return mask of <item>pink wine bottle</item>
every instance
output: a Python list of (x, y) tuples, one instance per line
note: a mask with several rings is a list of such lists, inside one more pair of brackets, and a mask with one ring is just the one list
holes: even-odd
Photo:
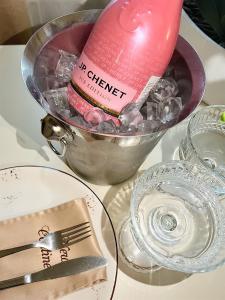
[(112, 120), (117, 124), (120, 112), (129, 102), (137, 102), (141, 106), (148, 96), (149, 92), (165, 71), (173, 53), (176, 44), (179, 28), (183, 0), (113, 0), (102, 13), (96, 23), (84, 48), (78, 63), (73, 72), (71, 81), (68, 90), (70, 104), (80, 113), (85, 116), (85, 114), (95, 107), (103, 109), (104, 114), (104, 120)]

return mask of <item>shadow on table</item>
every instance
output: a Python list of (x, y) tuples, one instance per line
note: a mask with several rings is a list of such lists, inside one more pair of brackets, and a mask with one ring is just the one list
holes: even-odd
[[(42, 148), (47, 143), (41, 134), (41, 127), (40, 120), (45, 114), (44, 110), (40, 107), (28, 92), (24, 83), (20, 71), (20, 64), (21, 46), (4, 47), (0, 48), (0, 64), (1, 68), (0, 73), (0, 116), (13, 127), (16, 129), (17, 141), (23, 148), (30, 149), (37, 151), (45, 160), (49, 160), (48, 156)], [(15, 49), (18, 49), (18, 55), (15, 55)], [(12, 60), (7, 63), (7, 62), (10, 58)]]
[[(104, 198), (103, 203), (108, 212), (114, 227), (116, 234), (117, 241), (119, 254), (119, 269), (128, 276), (135, 280), (143, 283), (157, 286), (161, 286), (174, 284), (184, 280), (190, 276), (190, 274), (186, 274), (169, 270), (168, 269), (160, 268), (159, 270), (152, 272), (150, 271), (146, 272), (142, 272), (135, 268), (130, 266), (122, 256), (118, 242), (118, 234), (120, 230), (122, 224), (129, 216), (130, 205), (130, 201), (131, 195), (136, 178), (140, 176), (144, 172), (139, 172), (131, 179), (126, 182), (116, 186), (112, 186)], [(103, 234), (108, 250), (112, 249), (112, 241), (107, 238), (109, 236), (108, 233), (110, 226), (108, 218), (106, 219), (103, 214), (102, 219), (102, 228)]]

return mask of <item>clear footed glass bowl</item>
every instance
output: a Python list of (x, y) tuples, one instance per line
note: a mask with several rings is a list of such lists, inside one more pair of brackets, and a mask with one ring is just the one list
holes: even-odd
[(141, 269), (146, 265), (153, 267), (160, 266), (177, 271), (189, 273), (210, 271), (225, 263), (225, 211), (219, 196), (220, 192), (225, 190), (225, 183), (206, 169), (198, 165), (192, 165), (191, 163), (182, 161), (175, 161), (164, 164), (164, 163), (156, 165), (145, 172), (137, 181), (134, 188), (131, 199), (131, 218), (129, 224), (134, 247), (131, 247), (131, 238), (126, 245), (124, 237), (129, 230), (123, 228), (120, 238), (120, 247), (125, 257), (129, 251), (133, 251), (133, 254), (129, 253), (129, 262), (136, 266), (142, 261)]
[(193, 163), (197, 163), (202, 165), (210, 169), (218, 175), (225, 178), (225, 105), (217, 105), (213, 106), (209, 106), (200, 110), (193, 115), (189, 122), (186, 135), (182, 141), (180, 145), (179, 150), (180, 159), (189, 161)]

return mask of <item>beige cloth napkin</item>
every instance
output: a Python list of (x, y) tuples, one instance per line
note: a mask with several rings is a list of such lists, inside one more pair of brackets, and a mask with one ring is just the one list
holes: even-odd
[[(29, 243), (38, 240), (49, 232), (52, 232), (76, 225), (87, 221), (91, 221), (85, 199), (77, 199), (59, 206), (36, 213), (0, 222), (0, 249), (4, 249)], [(2, 258), (0, 258), (0, 280), (3, 280), (23, 275), (24, 274), (38, 271), (53, 265), (62, 261), (84, 256), (102, 256), (102, 255), (92, 226), (92, 236), (78, 243), (60, 250), (50, 251), (44, 249), (36, 248), (31, 249)], [(79, 289), (91, 286), (97, 283), (107, 280), (106, 267), (96, 270), (91, 270), (81, 274), (52, 280), (44, 281), (0, 291), (0, 300), (19, 300), (30, 299), (34, 300), (51, 299), (55, 299)]]

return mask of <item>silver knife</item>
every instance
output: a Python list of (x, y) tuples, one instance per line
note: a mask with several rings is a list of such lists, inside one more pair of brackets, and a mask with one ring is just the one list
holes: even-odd
[(97, 269), (102, 267), (107, 266), (107, 260), (103, 257), (88, 256), (84, 257), (81, 257), (57, 264), (51, 267), (34, 273), (28, 274), (18, 277), (3, 281), (0, 281), (0, 290), (33, 283), (36, 282), (64, 277), (78, 274), (93, 269)]

